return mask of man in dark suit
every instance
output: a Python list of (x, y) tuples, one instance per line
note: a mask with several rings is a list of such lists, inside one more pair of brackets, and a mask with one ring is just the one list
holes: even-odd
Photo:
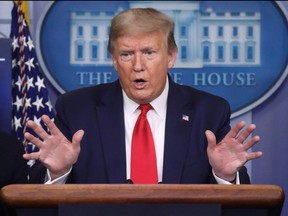
[(129, 179), (136, 183), (131, 173), (131, 146), (133, 130), (137, 118), (140, 112), (137, 108), (142, 104), (151, 104), (153, 109), (148, 112), (147, 117), (153, 134), (157, 164), (157, 181), (164, 183), (192, 183), (196, 184), (213, 183), (227, 184), (234, 183), (249, 183), (249, 177), (244, 166), (247, 161), (261, 157), (262, 152), (246, 152), (260, 140), (259, 136), (255, 136), (245, 141), (255, 129), (255, 125), (250, 125), (245, 128), (245, 122), (240, 122), (234, 127), (230, 129), (230, 108), (228, 102), (224, 99), (196, 89), (174, 83), (168, 75), (169, 69), (173, 67), (177, 57), (177, 48), (174, 38), (174, 23), (168, 16), (156, 10), (151, 9), (130, 9), (122, 12), (112, 19), (110, 31), (108, 49), (111, 54), (114, 66), (120, 79), (110, 84), (105, 84), (73, 91), (60, 96), (56, 104), (57, 115), (54, 123), (46, 116), (41, 117), (52, 134), (46, 133), (43, 129), (32, 121), (28, 121), (28, 126), (38, 134), (41, 140), (26, 132), (25, 137), (36, 145), (41, 151), (23, 155), (27, 159), (35, 159), (40, 162), (33, 168), (30, 178), (34, 182), (59, 183), (124, 183)]
[[(23, 159), (22, 155), (24, 154), (24, 148), (21, 142), (11, 135), (0, 131), (0, 161), (1, 159), (0, 168), (0, 189), (5, 186), (11, 184), (23, 184), (28, 182), (27, 162)], [(12, 210), (8, 210), (7, 208), (3, 206), (0, 201), (0, 215), (8, 215), (12, 214)]]

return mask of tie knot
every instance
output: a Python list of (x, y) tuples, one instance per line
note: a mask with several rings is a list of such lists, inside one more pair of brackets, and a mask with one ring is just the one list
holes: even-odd
[(146, 115), (149, 110), (152, 109), (153, 109), (153, 108), (150, 103), (148, 104), (141, 104), (139, 107), (140, 111), (141, 109), (141, 114), (144, 115)]

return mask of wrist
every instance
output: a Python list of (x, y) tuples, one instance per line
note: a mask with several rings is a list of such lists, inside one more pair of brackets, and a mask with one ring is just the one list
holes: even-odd
[(216, 172), (212, 169), (213, 174), (220, 179), (221, 179), (225, 181), (231, 183), (236, 183), (237, 179), (237, 173), (231, 176), (228, 176), (220, 174)]
[(47, 170), (48, 175), (49, 177), (52, 181), (61, 177), (67, 175), (71, 172), (72, 168), (72, 167), (68, 170), (63, 170), (60, 172), (55, 172), (54, 170), (54, 172), (48, 169)]

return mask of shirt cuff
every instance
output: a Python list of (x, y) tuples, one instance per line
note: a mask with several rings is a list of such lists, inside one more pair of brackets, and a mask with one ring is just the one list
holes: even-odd
[[(218, 184), (224, 184), (228, 185), (231, 184), (229, 185), (234, 184), (230, 182), (222, 179), (215, 175), (214, 171), (212, 170), (213, 175), (216, 180)], [(240, 184), (239, 172), (237, 172), (236, 175), (236, 184), (235, 182), (236, 185)]]
[(48, 168), (46, 174), (45, 179), (45, 184), (65, 184), (69, 174), (70, 174), (70, 173), (72, 169), (72, 167), (67, 173), (53, 180), (51, 180), (51, 176), (49, 171)]

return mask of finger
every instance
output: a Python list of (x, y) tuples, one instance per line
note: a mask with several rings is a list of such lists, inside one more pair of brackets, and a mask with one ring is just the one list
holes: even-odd
[(260, 151), (256, 151), (258, 152), (253, 152), (248, 154), (247, 157), (247, 161), (250, 160), (256, 159), (262, 157), (263, 153)]
[(239, 141), (237, 142), (243, 143), (245, 139), (246, 140), (253, 132), (254, 130), (255, 132), (256, 126), (255, 124), (252, 124), (250, 125), (238, 135), (236, 139)]
[(38, 147), (40, 150), (43, 144), (43, 142), (38, 138), (34, 136), (28, 132), (25, 132), (24, 137), (31, 142), (37, 147)]
[(48, 135), (47, 132), (39, 125), (34, 122), (35, 121), (29, 120), (26, 125), (30, 128), (43, 140), (47, 139), (49, 137), (49, 133)]
[(38, 152), (34, 152), (32, 153), (27, 154), (29, 153), (27, 153), (23, 154), (23, 158), (27, 160), (38, 160), (39, 159), (40, 153)]
[(244, 127), (246, 123), (244, 122), (246, 121), (241, 121), (235, 125), (228, 133), (226, 136), (228, 138), (236, 138), (238, 134)]
[(208, 144), (208, 148), (214, 148), (216, 145), (216, 138), (213, 132), (209, 130), (206, 130), (205, 133)]
[(55, 124), (50, 118), (48, 115), (43, 115), (42, 118), (43, 121), (49, 130), (51, 134), (56, 135), (61, 134), (62, 136), (62, 133)]
[(80, 145), (81, 142), (84, 135), (84, 130), (79, 130), (73, 135), (72, 139), (72, 143), (74, 143)]
[(260, 137), (259, 136), (255, 136), (253, 137), (245, 143), (244, 144), (243, 146), (245, 151), (249, 150), (250, 148), (254, 146), (254, 145), (260, 141)]

